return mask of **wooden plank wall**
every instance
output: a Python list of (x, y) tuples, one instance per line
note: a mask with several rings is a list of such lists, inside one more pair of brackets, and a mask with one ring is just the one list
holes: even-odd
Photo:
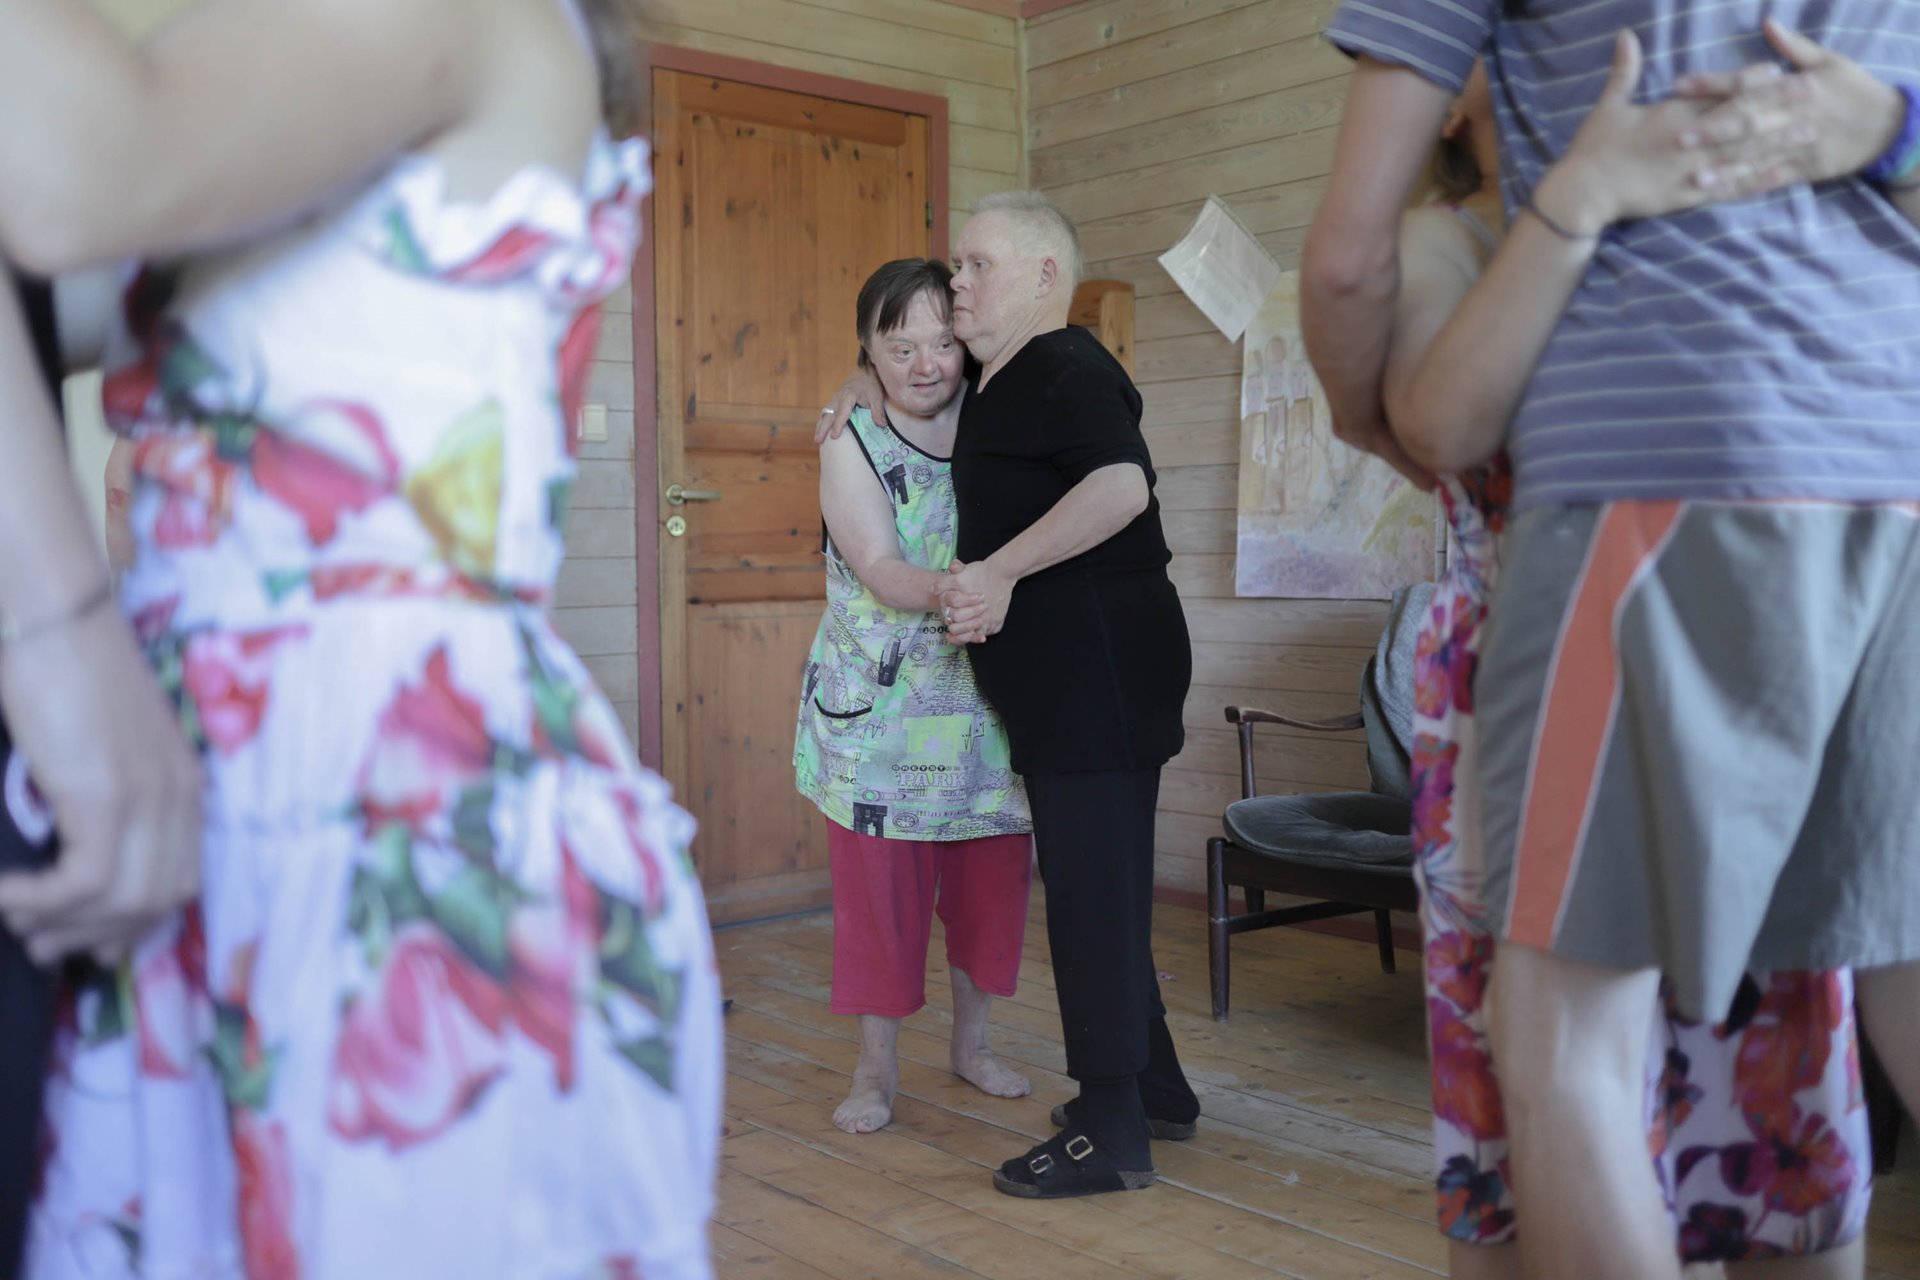
[[(1184, 232), (1207, 195), (1220, 194), (1286, 267), (1292, 267), (1329, 169), (1347, 62), (1319, 38), (1334, 6), (1329, 0), (1089, 0), (1027, 23), (1028, 141), (1032, 184), (1050, 194), (1079, 225), (1093, 277), (1129, 280), (1136, 288), (1136, 364), (1174, 566), (1194, 640), (1196, 681), (1187, 706), (1188, 746), (1164, 775), (1157, 839), (1159, 883), (1185, 889), (1204, 887), (1204, 841), (1218, 832), (1221, 809), (1238, 795), (1237, 747), (1221, 711), (1229, 703), (1261, 705), (1319, 717), (1353, 710), (1359, 674), (1385, 614), (1381, 603), (1235, 600), (1232, 581), (1241, 352), (1187, 302), (1155, 259)], [(1258, 769), (1263, 792), (1365, 787), (1364, 748), (1358, 734), (1331, 736), (1263, 729)]]
[[(982, 194), (1022, 185), (1021, 84), (1018, 19), (934, 0), (654, 0), (658, 43), (946, 97), (950, 114), (950, 199), (955, 227), (965, 208)], [(637, 633), (634, 492), (636, 474), (653, 484), (654, 458), (634, 458), (631, 296), (624, 292), (611, 301), (601, 337), (589, 400), (609, 406), (608, 442), (586, 445), (569, 528), (570, 557), (562, 573), (556, 613), (561, 632), (575, 645), (618, 709), (630, 733), (638, 737), (640, 638)]]

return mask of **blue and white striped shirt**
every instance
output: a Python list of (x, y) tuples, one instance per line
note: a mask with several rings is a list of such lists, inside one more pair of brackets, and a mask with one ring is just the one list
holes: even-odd
[[(1870, 186), (1849, 179), (1611, 228), (1543, 354), (1510, 431), (1518, 506), (1640, 498), (1812, 498), (1847, 501), (1920, 500), (1920, 234)], [(1912, 0), (1838, 0), (1777, 4), (1745, 0), (1526, 0), (1520, 16), (1503, 16), (1500, 0), (1346, 0), (1327, 33), (1336, 46), (1408, 68), (1456, 93), (1484, 50), (1501, 132), (1503, 194), (1510, 213), (1567, 146), (1606, 82), (1617, 29), (1631, 26), (1647, 54), (1641, 99), (1664, 98), (1682, 73), (1737, 68), (1769, 56), (1759, 25), (1769, 15), (1850, 56), (1887, 81), (1920, 80), (1920, 4)]]

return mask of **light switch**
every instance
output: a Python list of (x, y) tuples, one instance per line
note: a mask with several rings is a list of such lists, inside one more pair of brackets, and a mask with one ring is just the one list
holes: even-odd
[(584, 442), (606, 443), (608, 437), (608, 406), (602, 403), (585, 403), (581, 411), (579, 438)]

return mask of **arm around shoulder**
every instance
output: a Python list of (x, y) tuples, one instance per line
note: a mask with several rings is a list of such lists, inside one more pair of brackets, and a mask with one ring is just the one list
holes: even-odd
[(821, 443), (821, 510), (832, 542), (860, 582), (881, 602), (893, 609), (927, 612), (937, 607), (941, 590), (949, 584), (941, 572), (908, 564), (902, 553), (893, 508), (855, 432), (849, 431)]

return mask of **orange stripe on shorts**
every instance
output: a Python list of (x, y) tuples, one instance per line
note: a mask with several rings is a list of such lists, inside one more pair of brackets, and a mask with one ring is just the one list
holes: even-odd
[(1508, 909), (1508, 934), (1514, 941), (1544, 949), (1550, 947), (1556, 933), (1592, 811), (1617, 706), (1620, 685), (1616, 629), (1618, 614), (1629, 592), (1676, 525), (1683, 504), (1675, 501), (1628, 501), (1607, 505), (1563, 625), (1552, 661), (1526, 789)]

